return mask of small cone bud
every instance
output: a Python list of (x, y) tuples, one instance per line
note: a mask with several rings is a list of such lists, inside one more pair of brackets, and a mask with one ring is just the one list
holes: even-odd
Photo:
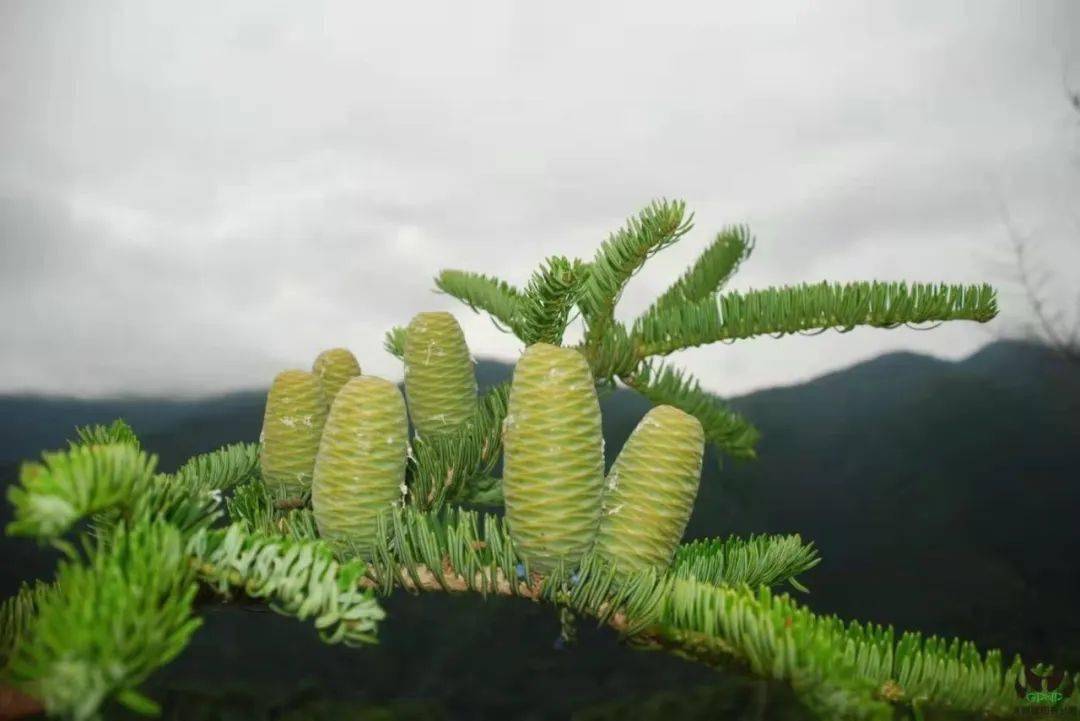
[(462, 331), (454, 316), (446, 312), (422, 312), (415, 316), (406, 329), (404, 362), (405, 366), (405, 386), (410, 417), (421, 435), (434, 435), (454, 431), (473, 416), (476, 409), (477, 388), (473, 362)]
[(325, 397), (318, 379), (313, 374), (300, 370), (288, 370), (276, 375), (268, 394), (261, 437), (260, 462), (263, 480), (272, 491), (284, 491), (290, 496), (299, 496), (310, 487), (315, 460), (327, 412)]
[(561, 559), (571, 568), (594, 542), (600, 516), (604, 468), (603, 441), (600, 409), (593, 379), (586, 359), (575, 349), (540, 343), (528, 347), (516, 365), (510, 393), (508, 412), (503, 424), (504, 460), (503, 487), (508, 528), (516, 549), (534, 570), (547, 574)]
[(316, 359), (313, 366), (313, 372), (321, 381), (328, 408), (340, 390), (351, 378), (361, 375), (361, 369), (354, 355), (348, 350), (344, 348), (334, 348), (323, 351)]
[(401, 497), (401, 488), (404, 484), (408, 441), (408, 425), (404, 399), (395, 383), (373, 376), (357, 376), (348, 381), (339, 392), (332, 405), (323, 434), (315, 466), (311, 497), (315, 521), (321, 536), (332, 541), (347, 540), (365, 550), (375, 540), (378, 515), (387, 510)]
[(693, 508), (700, 480), (704, 443), (704, 433), (700, 422), (694, 417), (672, 406), (663, 405), (652, 408), (639, 423), (618, 455), (607, 476), (603, 502), (603, 511), (595, 550), (598, 554), (616, 565), (621, 572), (630, 573), (649, 567), (662, 569), (668, 566), (681, 539)]

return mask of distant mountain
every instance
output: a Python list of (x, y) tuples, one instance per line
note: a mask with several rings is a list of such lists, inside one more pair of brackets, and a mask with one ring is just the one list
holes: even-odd
[[(1037, 346), (1001, 341), (955, 364), (909, 353), (889, 354), (799, 385), (756, 392), (731, 402), (763, 431), (758, 461), (719, 465), (711, 449), (687, 537), (797, 531), (820, 548), (824, 561), (804, 577), (812, 592), (803, 600), (818, 611), (973, 639), (981, 644), (1080, 669), (1080, 626), (1072, 615), (1080, 603), (1080, 538), (1074, 518), (1080, 501), (1080, 373)], [(530, 604), (495, 600), (395, 597), (389, 601), (391, 616), (379, 648), (359, 651), (323, 648), (303, 624), (215, 610), (191, 649), (154, 683), (198, 685), (212, 667), (216, 678), (271, 687), (283, 678), (307, 680), (326, 693), (359, 693), (372, 702), (435, 698), (454, 718), (523, 717), (509, 710), (535, 709), (537, 718), (566, 717), (570, 710), (624, 696), (702, 685), (715, 677), (679, 660), (621, 650), (604, 631), (588, 631), (580, 648), (562, 653), (551, 648), (558, 627), (550, 612)], [(63, 446), (74, 425), (126, 417), (168, 471), (193, 454), (235, 441), (258, 438), (265, 392), (249, 392), (202, 401), (133, 400), (98, 402), (0, 396), (0, 478), (15, 478), (16, 462), (46, 448)], [(649, 405), (634, 392), (619, 390), (602, 398), (609, 464)], [(19, 579), (50, 571), (52, 562), (30, 543), (4, 539), (0, 594), (10, 594)], [(482, 387), (510, 377), (511, 367), (483, 360), (477, 367)]]
[(698, 536), (725, 527), (742, 534), (751, 531), (800, 532), (820, 547), (824, 563), (807, 575), (813, 607), (823, 610), (975, 639), (985, 644), (1080, 667), (1080, 638), (1072, 611), (1080, 605), (1080, 534), (1074, 522), (1080, 494), (1080, 372), (1039, 347), (999, 342), (956, 364), (908, 354), (891, 354), (795, 387), (763, 391), (735, 400), (735, 405), (763, 429), (759, 461), (731, 468), (734, 483), (751, 491), (743, 503), (725, 504), (722, 485), (705, 485), (689, 533)]

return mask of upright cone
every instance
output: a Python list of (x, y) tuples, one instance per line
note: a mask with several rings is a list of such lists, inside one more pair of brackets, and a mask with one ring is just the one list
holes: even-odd
[(261, 437), (260, 462), (263, 480), (271, 490), (284, 492), (291, 496), (298, 496), (310, 488), (315, 460), (327, 412), (326, 402), (320, 382), (313, 374), (299, 370), (288, 370), (276, 375), (268, 394)]
[(408, 426), (404, 399), (395, 383), (372, 376), (358, 376), (349, 380), (339, 392), (332, 405), (322, 437), (315, 466), (311, 497), (315, 521), (321, 536), (331, 540), (348, 540), (362, 549), (368, 548), (375, 537), (378, 515), (389, 508), (401, 495), (400, 487), (404, 484), (408, 438)]
[(415, 316), (406, 329), (404, 362), (405, 366), (405, 386), (410, 417), (421, 435), (435, 435), (456, 430), (475, 413), (477, 402), (477, 388), (473, 362), (462, 331), (454, 316), (446, 312), (422, 312)]
[(340, 389), (352, 378), (361, 375), (361, 369), (356, 358), (347, 348), (333, 348), (324, 351), (318, 355), (313, 365), (313, 372), (320, 379), (326, 400), (329, 408)]
[(700, 480), (704, 443), (703, 428), (696, 418), (672, 406), (660, 405), (650, 410), (633, 431), (608, 473), (603, 502), (603, 513), (596, 545), (596, 553), (617, 565), (620, 571), (629, 573), (649, 567), (667, 568), (682, 537), (694, 504)]
[(503, 485), (507, 525), (516, 548), (532, 569), (547, 574), (562, 559), (569, 567), (576, 563), (594, 541), (600, 516), (604, 469), (603, 441), (600, 410), (593, 378), (586, 360), (577, 350), (540, 343), (528, 347), (516, 365), (509, 400), (508, 412), (503, 424), (504, 460)]

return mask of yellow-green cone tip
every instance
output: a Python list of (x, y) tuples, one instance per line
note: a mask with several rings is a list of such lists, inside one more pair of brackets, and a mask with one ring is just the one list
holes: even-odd
[(572, 568), (594, 541), (600, 517), (604, 470), (603, 440), (600, 409), (594, 382), (586, 359), (575, 349), (539, 343), (527, 348), (515, 367), (507, 414), (503, 424), (504, 460), (503, 485), (507, 525), (516, 549), (532, 570), (547, 574), (562, 561)]
[(287, 370), (276, 376), (268, 393), (261, 436), (260, 465), (263, 479), (268, 488), (295, 498), (310, 488), (315, 460), (327, 413), (326, 403), (321, 384), (314, 374), (299, 370)]
[(406, 329), (404, 354), (405, 374), (405, 387), (410, 417), (420, 435), (435, 435), (455, 431), (474, 415), (477, 404), (477, 387), (473, 362), (462, 330), (453, 315), (447, 312), (421, 312), (413, 318)]
[(378, 516), (402, 497), (408, 448), (408, 425), (405, 402), (397, 385), (387, 380), (372, 376), (359, 376), (351, 379), (340, 390), (331, 407), (318, 451), (311, 494), (314, 518), (320, 535), (332, 541), (347, 541), (363, 553), (375, 539)]
[(639, 423), (620, 452), (607, 475), (596, 552), (617, 566), (620, 572), (629, 573), (649, 567), (662, 569), (668, 566), (681, 539), (693, 508), (700, 481), (704, 444), (704, 433), (700, 422), (694, 417), (672, 406), (661, 405), (652, 408)]
[(328, 405), (332, 403), (338, 392), (351, 378), (361, 375), (361, 369), (356, 357), (346, 348), (333, 348), (324, 351), (318, 355), (313, 365), (313, 372), (320, 379)]

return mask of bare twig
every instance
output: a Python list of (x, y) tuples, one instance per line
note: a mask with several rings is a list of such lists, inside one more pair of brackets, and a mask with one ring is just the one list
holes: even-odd
[(0, 721), (12, 721), (41, 713), (45, 710), (39, 701), (15, 689), (5, 686), (0, 686)]
[(1016, 262), (1017, 276), (1035, 320), (1039, 328), (1037, 335), (1042, 342), (1070, 362), (1080, 364), (1080, 312), (1073, 328), (1068, 331), (1062, 328), (1060, 316), (1055, 317), (1049, 309), (1045, 300), (1038, 291), (1038, 286), (1044, 284), (1048, 274), (1044, 272), (1042, 278), (1033, 278), (1031, 264), (1029, 257), (1029, 240), (1016, 226), (1006, 207), (1002, 203), (1001, 214)]

